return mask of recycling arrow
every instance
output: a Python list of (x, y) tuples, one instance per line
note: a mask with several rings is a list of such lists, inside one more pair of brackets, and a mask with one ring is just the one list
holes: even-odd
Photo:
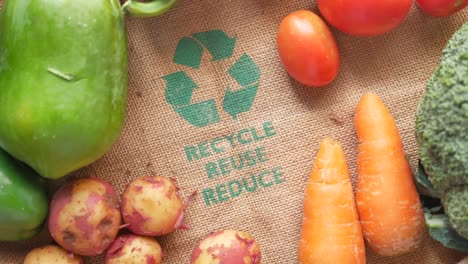
[(176, 48), (176, 51), (173, 59), (175, 63), (179, 64), (196, 69), (198, 69), (200, 65), (201, 59), (203, 52), (203, 48), (199, 42), (194, 39), (187, 37), (183, 37), (179, 42)]
[(181, 106), (190, 104), (191, 99), (194, 91), (198, 87), (186, 73), (182, 71), (181, 71), (165, 76), (162, 78), (167, 81), (166, 89), (166, 93), (165, 98), (168, 103), (174, 106)]
[[(192, 102), (193, 93), (200, 87), (183, 71), (179, 71), (162, 77), (166, 82), (166, 88), (165, 99), (167, 103), (171, 105), (177, 114), (194, 126), (201, 127), (220, 122), (221, 119), (214, 99), (211, 99), (199, 102)], [(175, 54), (173, 59), (174, 63), (195, 69), (199, 69), (204, 49), (208, 51), (212, 57), (212, 61), (219, 61), (227, 59), (233, 56), (236, 42), (236, 37), (230, 37), (220, 30), (214, 30), (194, 34), (189, 37), (183, 37), (177, 45)], [(229, 74), (243, 89), (234, 89), (227, 87), (222, 105), (222, 109), (233, 118), (237, 119), (239, 114), (249, 111), (253, 105), (259, 86), (261, 72), (258, 66), (249, 55), (243, 54), (228, 70)]]
[(174, 109), (179, 115), (193, 125), (198, 127), (202, 127), (219, 122), (220, 118), (216, 107), (216, 103), (214, 99), (210, 99), (208, 100), (186, 106), (177, 108)]
[(226, 59), (232, 57), (236, 42), (236, 37), (230, 38), (222, 31), (218, 30), (209, 31), (193, 34), (193, 37), (202, 43), (203, 46), (206, 47), (209, 52), (212, 56), (212, 61), (216, 61)]
[(232, 91), (229, 87), (227, 88), (223, 103), (223, 109), (236, 120), (238, 114), (248, 111), (252, 107), (259, 85), (254, 83), (258, 81), (260, 77), (260, 69), (258, 66), (247, 54), (243, 54), (240, 58), (228, 71), (231, 76), (242, 86), (246, 88), (236, 91)]
[(173, 106), (175, 111), (182, 117), (188, 121), (193, 125), (201, 127), (214, 123), (219, 122), (220, 118), (216, 108), (216, 102), (212, 99), (198, 103), (191, 104), (190, 105), (194, 90), (198, 87), (186, 73), (181, 71), (164, 76), (163, 79), (167, 81), (165, 98), (167, 102)]
[(203, 53), (203, 47), (205, 47), (212, 56), (212, 61), (218, 61), (232, 57), (236, 42), (236, 37), (231, 38), (222, 31), (220, 30), (214, 30), (194, 34), (190, 37), (185, 37), (180, 40), (176, 48), (174, 59), (175, 63), (196, 69), (200, 67), (201, 58)]
[(237, 115), (241, 113), (249, 111), (253, 104), (258, 88), (258, 84), (256, 84), (245, 88), (241, 90), (237, 91), (233, 91), (228, 88), (225, 95), (223, 103), (223, 109), (231, 116), (235, 119), (237, 119)]

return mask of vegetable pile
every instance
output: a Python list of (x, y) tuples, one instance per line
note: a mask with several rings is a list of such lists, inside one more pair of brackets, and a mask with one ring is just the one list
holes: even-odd
[[(55, 243), (34, 249), (25, 256), (24, 264), (54, 263), (83, 264), (83, 256), (105, 255), (105, 264), (134, 263), (161, 264), (164, 258), (163, 246), (155, 238), (191, 228), (184, 222), (185, 211), (195, 192), (183, 201), (176, 179), (159, 176), (142, 176), (130, 182), (120, 196), (111, 183), (96, 177), (69, 179), (48, 200), (44, 178), (55, 180), (94, 162), (107, 152), (118, 138), (124, 125), (127, 98), (128, 50), (124, 16), (151, 17), (164, 14), (176, 4), (176, 0), (141, 2), (129, 0), (122, 5), (116, 0), (71, 1), (33, 0), (4, 0), (0, 17), (0, 241), (19, 241), (33, 238), (46, 226)], [(356, 105), (354, 123), (357, 140), (357, 187), (354, 195), (346, 158), (340, 142), (330, 138), (322, 139), (304, 191), (303, 217), (297, 255), (301, 264), (351, 263), (366, 264), (366, 245), (377, 254), (388, 257), (411, 253), (420, 246), (426, 227), (433, 238), (449, 248), (468, 252), (468, 22), (452, 36), (444, 50), (438, 67), (429, 81), (417, 112), (416, 135), (420, 156), (419, 173), (413, 175), (396, 122), (377, 94), (366, 93)], [(325, 87), (338, 78), (341, 63), (338, 45), (327, 23), (339, 30), (354, 36), (377, 36), (394, 30), (403, 22), (412, 5), (413, 0), (317, 0), (320, 15), (307, 10), (300, 10), (287, 15), (279, 25), (277, 36), (278, 53), (285, 70), (293, 79), (308, 87)], [(260, 264), (262, 257), (259, 243), (247, 232), (227, 228), (209, 234), (195, 245), (190, 260), (190, 264)], [(468, 1), (417, 0), (417, 5), (430, 15), (440, 17), (450, 16), (468, 6)], [(257, 148), (256, 159), (250, 159), (251, 151), (235, 155), (255, 163), (264, 162), (262, 148)], [(199, 159), (197, 152), (212, 155), (199, 143), (199, 149), (191, 146), (189, 159)], [(273, 127), (264, 126), (265, 137), (274, 135)], [(39, 17), (48, 23), (21, 23)], [(218, 163), (222, 175), (231, 172)], [(253, 142), (261, 140), (253, 129)], [(275, 180), (281, 175), (273, 170)], [(240, 132), (236, 138), (243, 139)]]
[[(377, 95), (366, 93), (356, 107), (355, 120), (356, 133), (359, 141), (357, 162), (358, 172), (357, 192), (355, 200), (344, 153), (339, 142), (326, 138), (320, 145), (305, 192), (304, 201), (304, 216), (299, 251), (299, 260), (300, 264), (325, 263), (366, 263), (364, 240), (375, 253), (384, 256), (395, 256), (411, 252), (417, 249), (421, 242), (424, 229), (424, 215), (415, 184), (412, 177), (410, 164), (405, 156), (402, 141), (393, 117)], [(317, 205), (318, 200), (322, 201)]]

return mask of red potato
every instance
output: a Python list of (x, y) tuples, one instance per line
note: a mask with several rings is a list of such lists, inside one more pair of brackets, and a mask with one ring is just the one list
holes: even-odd
[(44, 264), (48, 263), (59, 264), (85, 264), (81, 256), (70, 254), (62, 248), (58, 246), (54, 245), (48, 245), (42, 247), (36, 248), (31, 251), (27, 254), (23, 263), (26, 264)]
[(103, 180), (96, 178), (85, 178), (76, 180), (61, 187), (55, 194), (51, 203), (48, 224), (49, 230), (54, 240), (65, 249), (73, 253), (86, 256), (93, 256), (98, 255), (108, 248), (117, 235), (121, 221), (121, 216), (118, 207), (118, 196), (111, 184)]
[(121, 208), (124, 222), (129, 230), (136, 234), (146, 236), (158, 236), (170, 233), (178, 229), (182, 229), (187, 227), (183, 224), (184, 204), (178, 192), (178, 188), (174, 182), (168, 178), (157, 176), (145, 176), (137, 179), (130, 183), (126, 188), (122, 196)]
[(119, 236), (112, 244), (109, 248), (106, 254), (105, 259), (105, 264), (161, 264), (163, 256), (162, 250), (159, 244), (155, 239), (148, 237), (139, 236), (131, 234), (125, 234)]
[(260, 264), (261, 256), (260, 248), (256, 241), (248, 234), (244, 232), (232, 230), (222, 230), (211, 234), (201, 241), (194, 250), (191, 257), (191, 264), (214, 264), (218, 263), (243, 264)]

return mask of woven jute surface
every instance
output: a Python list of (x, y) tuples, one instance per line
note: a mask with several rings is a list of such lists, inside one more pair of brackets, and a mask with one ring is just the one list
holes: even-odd
[[(166, 253), (163, 263), (174, 264), (188, 263), (192, 250), (200, 239), (212, 232), (221, 229), (238, 229), (250, 233), (260, 243), (264, 264), (297, 263), (297, 252), (302, 216), (303, 193), (319, 142), (325, 137), (332, 137), (343, 144), (354, 185), (356, 178), (357, 143), (353, 123), (354, 108), (362, 95), (367, 92), (377, 93), (388, 107), (396, 120), (407, 152), (413, 162), (417, 161), (417, 147), (414, 134), (416, 107), (424, 91), (426, 83), (438, 63), (441, 52), (450, 36), (468, 19), (468, 9), (449, 18), (433, 18), (424, 14), (414, 6), (404, 23), (392, 32), (376, 37), (353, 37), (334, 30), (341, 56), (341, 68), (338, 78), (329, 86), (319, 89), (304, 87), (289, 78), (280, 62), (276, 47), (276, 33), (281, 19), (288, 14), (299, 9), (317, 10), (314, 1), (252, 0), (181, 0), (175, 8), (161, 17), (143, 19), (127, 18), (130, 63), (127, 119), (124, 131), (116, 144), (102, 159), (68, 177), (96, 176), (111, 182), (120, 194), (131, 180), (144, 175), (159, 175), (176, 178), (184, 198), (196, 191), (200, 192), (187, 209), (186, 222), (193, 228), (157, 238)], [(453, 264), (462, 258), (460, 254), (441, 246), (427, 235), (418, 251), (399, 257), (381, 257), (367, 250), (367, 261), (372, 264), (399, 264), (406, 263)], [(0, 263), (21, 263), (27, 252), (35, 247), (53, 242), (45, 229), (38, 238), (17, 243), (0, 243)], [(236, 161), (246, 153), (249, 157), (261, 156), (256, 164), (237, 170), (232, 168), (231, 157)], [(191, 97), (177, 88), (184, 76), (191, 78), (197, 87)], [(223, 172), (217, 166), (218, 175), (206, 167), (221, 163), (227, 166)], [(86, 259), (87, 263), (104, 263), (103, 256)], [(64, 179), (54, 182), (52, 191), (63, 183)], [(193, 104), (205, 102), (205, 107), (196, 108)], [(242, 185), (242, 191), (228, 189)], [(197, 54), (202, 54), (200, 65), (197, 59)]]

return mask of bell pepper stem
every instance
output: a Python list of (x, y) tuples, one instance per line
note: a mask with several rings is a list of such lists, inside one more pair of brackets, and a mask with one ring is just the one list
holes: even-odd
[(123, 4), (122, 8), (125, 14), (135, 17), (152, 17), (161, 15), (167, 12), (176, 4), (177, 0), (157, 0), (150, 2), (138, 2), (134, 0), (129, 0)]

